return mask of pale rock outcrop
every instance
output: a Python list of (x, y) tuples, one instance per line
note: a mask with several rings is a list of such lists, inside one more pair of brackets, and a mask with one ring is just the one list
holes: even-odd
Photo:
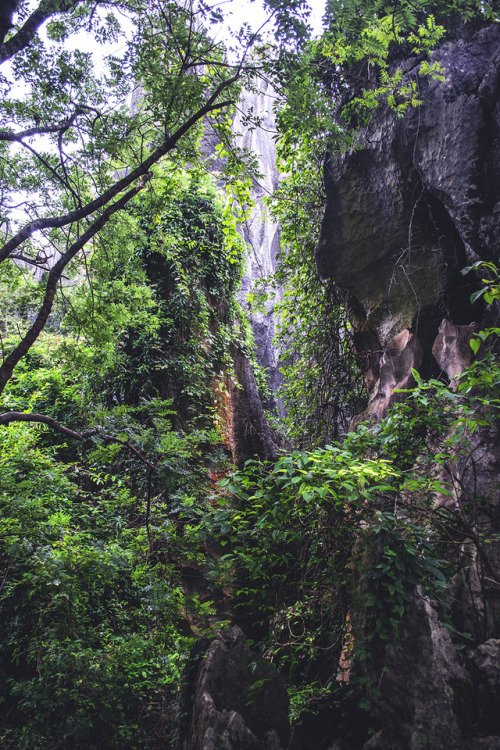
[(387, 415), (390, 406), (402, 398), (401, 394), (395, 391), (411, 388), (414, 384), (412, 369), (418, 370), (422, 360), (422, 348), (420, 342), (408, 329), (404, 329), (389, 342), (381, 357), (377, 367), (379, 377), (366, 410), (355, 418), (351, 424), (350, 429), (354, 429), (360, 422), (373, 419), (378, 422)]
[[(276, 144), (273, 137), (276, 132), (274, 106), (277, 95), (270, 83), (261, 78), (256, 78), (252, 90), (243, 90), (235, 112), (232, 127), (236, 147), (245, 150), (255, 158), (261, 176), (253, 178), (250, 193), (254, 203), (246, 220), (240, 227), (240, 231), (247, 245), (244, 274), (242, 280), (239, 300), (243, 307), (247, 307), (246, 297), (259, 283), (274, 272), (280, 250), (280, 229), (269, 213), (264, 201), (277, 187), (279, 175), (276, 163)], [(273, 342), (276, 329), (274, 310), (281, 297), (281, 290), (269, 295), (260, 311), (251, 310), (249, 317), (255, 343), (257, 363), (265, 369), (270, 391), (274, 394), (283, 380), (279, 370), (279, 354)], [(219, 137), (207, 120), (201, 146), (202, 153), (206, 154), (209, 167), (216, 175), (221, 163), (215, 155)], [(259, 124), (250, 127), (249, 120)], [(271, 406), (281, 406), (278, 401)]]
[[(233, 123), (233, 131), (237, 134), (236, 139), (239, 146), (249, 150), (256, 158), (261, 176), (253, 180), (251, 195), (254, 205), (241, 231), (248, 247), (240, 296), (241, 302), (245, 306), (245, 297), (257, 284), (275, 271), (280, 247), (280, 234), (279, 227), (270, 215), (265, 203), (265, 198), (269, 197), (277, 187), (279, 175), (276, 163), (276, 143), (273, 137), (276, 133), (274, 106), (277, 95), (270, 82), (258, 78), (253, 91), (243, 91)], [(256, 348), (257, 363), (265, 369), (270, 389), (274, 393), (283, 381), (279, 369), (279, 353), (272, 340), (276, 332), (275, 305), (281, 300), (281, 291), (277, 290), (267, 298), (261, 311), (251, 311), (250, 317)], [(259, 127), (249, 128), (244, 119), (250, 115), (259, 120)], [(281, 407), (278, 401), (272, 405)]]
[(470, 344), (471, 339), (477, 329), (477, 325), (473, 323), (467, 326), (462, 326), (456, 325), (445, 319), (440, 324), (438, 333), (432, 348), (432, 353), (441, 370), (447, 374), (454, 389), (456, 388), (456, 379), (467, 367), (471, 365), (473, 358), (473, 354)]

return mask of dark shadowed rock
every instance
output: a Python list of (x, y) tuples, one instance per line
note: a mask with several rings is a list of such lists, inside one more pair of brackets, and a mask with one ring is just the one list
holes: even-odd
[(289, 742), (288, 697), (281, 679), (272, 667), (247, 646), (243, 633), (237, 626), (228, 631), (219, 634), (209, 645), (198, 662), (199, 666), (192, 682), (192, 694), (187, 718), (180, 742), (181, 750), (285, 750)]
[(466, 750), (500, 750), (500, 736), (490, 736), (488, 737), (477, 737), (469, 741), (465, 746)]
[[(417, 78), (423, 106), (408, 110), (401, 119), (387, 109), (379, 111), (361, 135), (362, 149), (341, 156), (329, 155), (325, 163), (326, 208), (315, 259), (321, 274), (349, 290), (356, 347), (366, 365), (366, 381), (373, 397), (364, 417), (383, 418), (394, 399), (394, 389), (410, 386), (412, 366), (425, 378), (447, 375), (452, 383), (472, 361), (470, 339), (476, 327), (494, 325), (495, 307), (470, 302), (470, 294), (483, 284), (471, 273), (464, 277), (460, 270), (480, 259), (497, 261), (500, 256), (500, 24), (493, 24), (442, 45), (432, 57), (444, 67), (445, 82)], [(490, 640), (475, 650), (469, 665), (471, 684), (449, 637), (430, 601), (417, 593), (404, 615), (390, 648), (356, 668), (370, 681), (372, 702), (380, 731), (365, 746), (365, 750), (377, 747), (387, 750), (467, 750), (500, 747), (500, 709), (498, 640)], [(448, 482), (460, 478), (456, 498), (480, 498), (481, 528), (492, 543), (488, 545), (488, 573), (480, 575), (472, 559), (450, 585), (452, 622), (473, 633), (478, 642), (498, 633), (500, 555), (497, 549), (499, 448), (498, 431), (494, 428), (472, 438), (468, 469), (459, 447), (448, 468)], [(362, 644), (367, 622), (361, 602), (351, 612), (355, 639)], [(411, 58), (401, 63), (406, 82), (416, 78), (420, 61)]]
[[(469, 296), (474, 289), (474, 280), (459, 273), (465, 265), (478, 259), (498, 259), (500, 247), (500, 24), (495, 24), (465, 38), (444, 44), (433, 56), (445, 68), (445, 83), (418, 78), (423, 106), (408, 110), (401, 120), (388, 110), (378, 113), (362, 136), (363, 150), (328, 158), (325, 165), (327, 204), (316, 256), (319, 271), (350, 290), (357, 313), (356, 328), (374, 333), (380, 352), (399, 333), (408, 328), (423, 343), (423, 368), (437, 373), (431, 350), (443, 317), (455, 326), (467, 326), (481, 317), (481, 307), (470, 305)], [(403, 63), (407, 78), (416, 76), (418, 61), (412, 58)]]
[[(470, 662), (474, 691), (474, 700), (476, 707), (476, 721), (491, 734), (500, 735), (500, 639), (491, 639), (477, 647), (470, 657)], [(499, 742), (500, 749), (500, 737), (496, 737)]]
[(230, 381), (229, 386), (230, 414), (230, 441), (233, 459), (238, 466), (242, 466), (247, 459), (257, 456), (262, 459), (271, 460), (276, 458), (277, 447), (273, 440), (270, 429), (265, 417), (257, 386), (250, 361), (239, 348), (232, 346), (232, 354), (237, 382)]
[(377, 696), (374, 703), (378, 719), (382, 727), (377, 744), (371, 745), (389, 750), (461, 750), (464, 746), (454, 705), (456, 686), (465, 682), (466, 675), (448, 634), (441, 624), (429, 599), (417, 593), (404, 615), (397, 635), (379, 663), (375, 662), (369, 667), (373, 687)]
[(484, 639), (486, 629), (485, 620), (486, 616), (484, 592), (476, 561), (471, 561), (471, 565), (464, 565), (449, 581), (446, 588), (446, 597), (448, 598), (451, 621), (458, 632), (463, 633), (469, 633), (473, 636), (474, 642), (479, 643)]

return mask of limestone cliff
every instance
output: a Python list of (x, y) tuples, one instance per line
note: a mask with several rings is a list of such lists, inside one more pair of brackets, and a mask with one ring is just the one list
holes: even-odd
[[(276, 146), (273, 137), (276, 132), (275, 118), (273, 107), (277, 96), (271, 85), (263, 79), (257, 79), (255, 91), (244, 91), (233, 124), (233, 129), (236, 134), (241, 134), (237, 144), (250, 151), (256, 156), (261, 176), (253, 181), (251, 194), (254, 204), (250, 215), (243, 228), (243, 235), (248, 247), (245, 270), (241, 291), (241, 302), (245, 306), (245, 297), (258, 282), (274, 272), (280, 250), (280, 237), (279, 228), (269, 215), (263, 200), (272, 194), (278, 183), (278, 172), (276, 164)], [(279, 370), (278, 353), (273, 343), (273, 338), (276, 330), (274, 307), (279, 298), (279, 294), (266, 301), (263, 312), (251, 312), (250, 319), (255, 341), (258, 364), (267, 370), (267, 376), (270, 389), (274, 394), (282, 380)], [(251, 114), (260, 121), (259, 127), (251, 128), (244, 124), (244, 118)]]
[[(248, 309), (246, 297), (260, 279), (264, 279), (275, 270), (280, 244), (279, 228), (269, 217), (263, 200), (272, 193), (277, 184), (276, 150), (274, 141), (275, 125), (273, 108), (275, 94), (270, 84), (262, 79), (256, 79), (253, 90), (243, 90), (234, 115), (232, 129), (236, 147), (245, 150), (255, 157), (260, 175), (252, 179), (251, 198), (254, 204), (247, 219), (240, 229), (246, 244), (245, 268), (238, 297), (243, 308)], [(265, 416), (261, 399), (250, 361), (241, 348), (233, 345), (231, 354), (234, 367), (233, 377), (225, 378), (223, 403), (215, 404), (225, 425), (224, 429), (226, 446), (231, 452), (233, 460), (239, 467), (248, 459), (256, 455), (266, 460), (276, 457), (277, 447)], [(274, 305), (276, 298), (271, 298), (262, 312), (249, 312), (249, 320), (254, 336), (256, 361), (265, 371), (270, 391), (274, 394), (281, 381), (277, 351), (273, 342), (275, 331)], [(220, 137), (207, 120), (200, 150), (206, 155), (208, 167), (216, 174), (221, 162), (215, 156)], [(275, 407), (280, 405), (274, 398), (265, 406)], [(214, 383), (214, 391), (218, 391), (222, 383)], [(255, 121), (255, 126), (250, 128), (247, 121)]]
[[(274, 272), (280, 250), (280, 235), (279, 228), (270, 216), (263, 200), (272, 194), (278, 183), (279, 175), (276, 164), (276, 146), (273, 137), (276, 132), (274, 106), (276, 95), (270, 83), (262, 78), (256, 78), (253, 90), (243, 90), (233, 120), (232, 129), (236, 146), (247, 151), (255, 158), (260, 175), (252, 179), (251, 198), (254, 203), (249, 216), (240, 230), (247, 245), (244, 273), (239, 298), (243, 308), (248, 309), (246, 297), (258, 282)], [(279, 291), (266, 302), (261, 312), (250, 312), (249, 317), (254, 336), (258, 364), (267, 370), (267, 377), (270, 389), (274, 394), (281, 382), (278, 361), (278, 353), (273, 343), (276, 328), (273, 308), (280, 297)], [(219, 137), (207, 121), (201, 148), (211, 162), (211, 169), (216, 172), (220, 163), (214, 156)], [(249, 126), (249, 119), (255, 125)]]
[[(361, 149), (341, 156), (328, 156), (325, 163), (326, 207), (316, 258), (321, 274), (349, 290), (357, 349), (369, 366), (365, 374), (372, 400), (360, 419), (382, 419), (396, 399), (403, 397), (394, 390), (412, 386), (412, 367), (424, 377), (443, 377), (454, 387), (455, 378), (472, 362), (469, 340), (476, 329), (497, 323), (498, 310), (469, 302), (471, 293), (482, 284), (470, 273), (464, 277), (460, 270), (478, 260), (498, 261), (500, 254), (500, 24), (494, 24), (443, 44), (432, 56), (444, 69), (445, 82), (417, 77), (422, 106), (408, 110), (400, 120), (390, 109), (381, 110), (361, 133)], [(481, 453), (473, 456), (475, 479), (460, 476), (460, 492), (480, 495), (489, 514), (492, 543), (489, 552), (490, 580), (480, 589), (476, 564), (472, 558), (448, 588), (455, 620), (473, 633), (476, 644), (489, 637), (463, 660), (458, 657), (430, 602), (416, 594), (409, 614), (403, 622), (397, 639), (380, 670), (377, 709), (382, 729), (364, 748), (384, 747), (394, 750), (500, 747), (499, 727), (491, 708), (498, 695), (500, 664), (498, 657), (498, 618), (482, 616), (480, 609), (486, 605), (492, 613), (499, 612), (500, 549), (493, 540), (498, 537), (498, 493), (494, 489), (500, 470), (498, 435), (495, 429), (484, 435)], [(421, 61), (411, 58), (402, 63), (407, 81), (416, 75)], [(472, 609), (482, 622), (479, 631), (472, 623)], [(475, 704), (465, 711), (462, 706), (471, 701)]]
[(211, 642), (204, 639), (199, 641), (191, 658), (190, 671), (185, 700), (187, 712), (184, 718), (178, 750), (282, 750), (288, 746), (289, 735), (288, 712), (288, 697), (283, 682), (272, 666), (258, 654), (250, 650), (240, 629), (234, 626), (230, 631), (218, 633)]
[[(381, 111), (361, 134), (361, 150), (325, 160), (327, 202), (316, 261), (323, 276), (332, 278), (350, 291), (359, 351), (372, 354), (368, 386), (374, 388), (381, 377), (382, 404), (377, 407), (379, 415), (387, 409), (389, 391), (405, 376), (401, 371), (388, 386), (384, 382), (383, 366), (391, 359), (389, 349), (406, 350), (406, 362), (428, 376), (447, 369), (439, 355), (433, 356), (432, 349), (443, 319), (455, 326), (468, 326), (483, 317), (481, 305), (471, 305), (469, 299), (477, 281), (461, 275), (461, 268), (479, 259), (497, 260), (500, 255), (500, 25), (495, 24), (442, 46), (433, 56), (444, 68), (445, 82), (418, 77), (422, 106), (408, 110), (401, 120), (390, 110)], [(409, 58), (404, 64), (407, 78), (414, 76), (421, 61)], [(406, 344), (395, 338), (405, 332)]]

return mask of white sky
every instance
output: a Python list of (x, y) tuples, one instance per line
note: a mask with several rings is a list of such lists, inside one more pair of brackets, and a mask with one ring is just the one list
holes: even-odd
[[(238, 28), (244, 21), (252, 26), (252, 30), (256, 30), (265, 20), (267, 15), (263, 8), (262, 0), (255, 0), (252, 2), (249, 0), (229, 0), (221, 5), (223, 11), (225, 5), (233, 17), (234, 23), (229, 24), (234, 28)], [(321, 33), (321, 21), (325, 12), (326, 0), (307, 0), (311, 11), (309, 22), (313, 29), (315, 34)]]
[[(232, 30), (237, 31), (243, 23), (249, 24), (252, 31), (257, 31), (269, 16), (269, 12), (264, 10), (262, 0), (214, 0), (213, 7), (219, 7), (225, 16), (224, 21), (219, 32), (221, 36), (226, 35), (224, 29), (228, 27)], [(67, 48), (87, 47), (87, 51), (92, 50), (96, 64), (108, 55), (117, 54), (126, 46), (123, 38), (118, 44), (107, 46), (97, 45), (92, 35), (83, 31), (64, 42)], [(309, 23), (313, 30), (314, 35), (319, 35), (322, 30), (322, 20), (325, 10), (326, 0), (308, 0), (311, 11)], [(118, 15), (122, 27), (126, 32), (127, 22), (123, 15)], [(272, 33), (273, 24), (269, 23), (266, 28), (267, 33)]]

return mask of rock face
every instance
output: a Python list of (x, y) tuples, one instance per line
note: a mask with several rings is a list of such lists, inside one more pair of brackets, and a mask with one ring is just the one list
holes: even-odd
[(231, 351), (237, 383), (230, 380), (228, 385), (229, 399), (229, 442), (234, 462), (241, 467), (247, 459), (257, 456), (265, 460), (275, 459), (277, 454), (277, 446), (273, 440), (270, 428), (266, 420), (251, 364), (241, 350), (234, 346)]
[[(280, 248), (280, 235), (278, 226), (271, 220), (263, 200), (272, 194), (278, 183), (278, 171), (276, 165), (276, 146), (272, 136), (276, 131), (273, 107), (276, 97), (274, 90), (268, 82), (260, 79), (256, 82), (256, 90), (243, 92), (236, 117), (233, 124), (233, 132), (242, 134), (237, 144), (255, 154), (262, 177), (253, 181), (251, 196), (255, 203), (250, 215), (243, 228), (243, 236), (248, 246), (248, 251), (241, 292), (241, 302), (245, 306), (245, 297), (259, 281), (274, 272)], [(282, 377), (279, 371), (279, 354), (273, 343), (276, 327), (274, 315), (274, 308), (281, 296), (279, 292), (267, 300), (262, 311), (250, 313), (250, 321), (254, 335), (258, 364), (267, 370), (267, 376), (270, 389), (274, 393), (282, 382)], [(251, 113), (260, 119), (261, 126), (252, 130), (243, 124), (244, 117)], [(274, 406), (281, 406), (277, 402)]]
[(478, 647), (470, 657), (471, 670), (474, 689), (475, 714), (479, 723), (492, 734), (498, 735), (498, 748), (500, 745), (500, 639), (490, 639)]
[(402, 395), (394, 392), (398, 389), (404, 389), (411, 388), (414, 384), (412, 369), (419, 369), (422, 359), (422, 348), (418, 339), (408, 329), (404, 329), (391, 340), (380, 358), (377, 368), (379, 377), (376, 385), (376, 389), (365, 412), (356, 417), (351, 425), (351, 430), (362, 421), (374, 418), (378, 421), (386, 416), (389, 408)]
[[(470, 339), (476, 329), (495, 324), (496, 309), (470, 303), (470, 294), (482, 285), (471, 273), (464, 277), (460, 270), (478, 260), (498, 261), (500, 254), (500, 24), (494, 24), (442, 45), (432, 57), (444, 67), (445, 82), (433, 81), (418, 76), (420, 61), (410, 58), (402, 64), (406, 81), (417, 78), (423, 106), (408, 110), (400, 120), (388, 109), (377, 114), (361, 136), (362, 150), (326, 159), (325, 168), (327, 203), (316, 258), (321, 274), (349, 290), (357, 350), (367, 363), (366, 381), (372, 395), (367, 411), (357, 419), (382, 419), (399, 395), (393, 391), (412, 386), (412, 367), (424, 377), (448, 377), (453, 388), (456, 379), (471, 362)], [(500, 658), (499, 641), (491, 638), (473, 652), (464, 670), (430, 601), (417, 595), (400, 625), (398, 637), (380, 665), (371, 665), (370, 684), (378, 690), (376, 710), (382, 729), (365, 747), (393, 750), (500, 748), (500, 727), (498, 723)], [(480, 577), (476, 563), (472, 559), (450, 585), (454, 623), (473, 633), (476, 644), (498, 633), (493, 623), (500, 609), (497, 577)], [(448, 471), (452, 479), (460, 471), (460, 492), (482, 497), (492, 540), (498, 523), (498, 476), (500, 461), (498, 431), (492, 429), (474, 455), (474, 472), (463, 468), (460, 455)], [(494, 542), (488, 551), (491, 569), (499, 571), (500, 554)], [(363, 638), (361, 622), (356, 636)]]
[[(444, 67), (445, 83), (418, 77), (423, 106), (411, 109), (399, 120), (389, 110), (380, 114), (362, 136), (363, 149), (340, 157), (328, 157), (325, 167), (327, 203), (316, 259), (320, 272), (350, 290), (360, 350), (381, 352), (406, 328), (422, 343), (422, 375), (437, 375), (444, 366), (432, 357), (432, 347), (444, 318), (455, 326), (466, 326), (482, 318), (482, 308), (468, 302), (476, 281), (460, 275), (461, 268), (479, 259), (497, 260), (500, 255), (500, 27), (497, 23), (457, 41), (444, 44), (433, 56)], [(419, 62), (411, 59), (405, 62), (406, 79), (415, 78)], [(379, 373), (371, 373), (376, 382)]]
[[(280, 236), (279, 227), (270, 217), (264, 202), (265, 198), (271, 195), (277, 186), (279, 175), (276, 164), (276, 146), (273, 137), (276, 131), (273, 107), (277, 95), (269, 82), (259, 78), (254, 81), (254, 91), (243, 90), (232, 125), (236, 147), (248, 150), (255, 158), (261, 176), (252, 180), (251, 197), (254, 203), (249, 216), (240, 230), (247, 245), (247, 251), (240, 295), (240, 303), (246, 308), (246, 297), (258, 282), (274, 272), (280, 250)], [(270, 389), (274, 393), (282, 382), (278, 361), (279, 355), (272, 341), (276, 330), (274, 309), (282, 294), (278, 291), (267, 300), (260, 312), (252, 311), (249, 316), (254, 336), (258, 364), (267, 370), (267, 377)], [(213, 158), (219, 138), (207, 121), (201, 149), (212, 163), (210, 168), (216, 173), (219, 162)], [(246, 121), (248, 117), (258, 118), (261, 126), (251, 128)], [(281, 406), (277, 403), (272, 406)]]
[(218, 635), (208, 646), (205, 652), (200, 651), (199, 666), (192, 684), (192, 695), (188, 697), (189, 707), (188, 716), (185, 722), (186, 729), (180, 743), (181, 750), (284, 750), (289, 743), (288, 696), (280, 678), (270, 665), (247, 647), (242, 631), (236, 626), (229, 631)]
[(387, 750), (452, 750), (458, 750), (464, 746), (454, 707), (454, 692), (459, 684), (465, 683), (466, 674), (460, 663), (447, 631), (443, 628), (429, 599), (417, 594), (401, 622), (397, 640), (387, 652), (378, 683), (379, 693), (377, 710), (383, 728), (379, 737), (379, 746)]
[[(243, 90), (232, 126), (236, 146), (246, 150), (255, 157), (262, 176), (253, 180), (251, 196), (254, 203), (249, 216), (240, 230), (247, 245), (247, 252), (239, 299), (243, 307), (247, 306), (246, 297), (256, 284), (274, 271), (280, 247), (279, 228), (269, 217), (263, 199), (273, 192), (278, 182), (275, 143), (272, 136), (275, 131), (273, 104), (276, 95), (269, 83), (257, 78), (254, 91)], [(251, 363), (239, 348), (234, 345), (232, 352), (236, 382), (228, 378), (224, 384), (228, 394), (224, 398), (216, 397), (217, 407), (225, 419), (224, 438), (236, 464), (241, 467), (247, 459), (256, 456), (266, 460), (275, 458), (277, 449), (266, 420)], [(250, 313), (249, 318), (254, 336), (257, 363), (266, 370), (267, 381), (272, 395), (276, 392), (283, 379), (279, 371), (278, 353), (273, 343), (275, 329), (274, 307), (280, 293), (266, 301), (264, 311)], [(219, 162), (215, 157), (219, 136), (206, 121), (201, 150), (207, 158), (207, 164), (216, 176)], [(261, 127), (250, 128), (245, 120), (250, 117), (258, 118)], [(274, 397), (264, 406), (281, 408), (280, 400)]]
[(474, 323), (467, 326), (461, 326), (455, 325), (448, 320), (444, 319), (440, 325), (438, 335), (435, 340), (432, 349), (432, 353), (441, 370), (447, 374), (453, 387), (456, 385), (456, 379), (472, 362), (472, 350), (470, 346), (470, 341), (476, 327)]

